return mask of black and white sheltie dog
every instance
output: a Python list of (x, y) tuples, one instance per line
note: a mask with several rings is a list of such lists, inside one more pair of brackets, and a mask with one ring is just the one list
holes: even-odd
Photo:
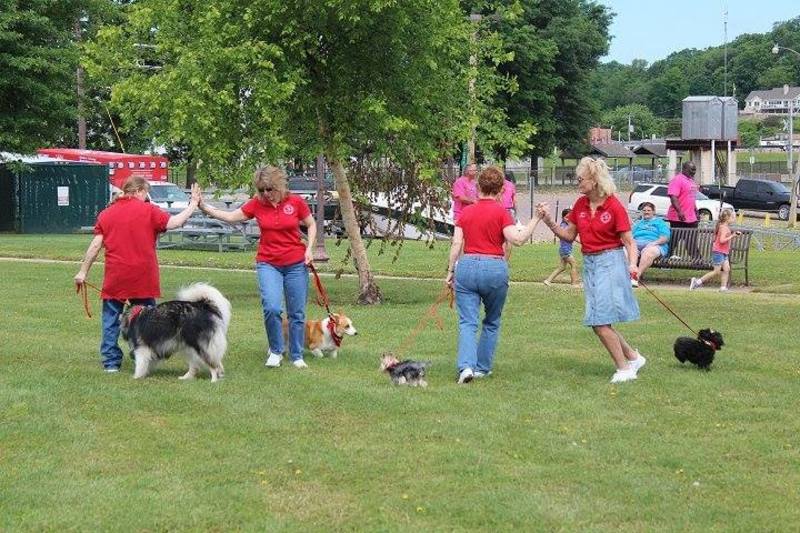
[(187, 357), (189, 369), (180, 379), (192, 379), (203, 364), (209, 368), (213, 383), (222, 377), (224, 372), (222, 360), (227, 348), (227, 332), (231, 316), (231, 304), (216, 288), (204, 283), (196, 283), (179, 290), (176, 300), (163, 302), (151, 307), (133, 306), (125, 310), (121, 318), (121, 334), (129, 344), (135, 363), (134, 378), (145, 378), (154, 364), (181, 350)]
[(701, 369), (710, 370), (710, 365), (713, 363), (715, 354), (724, 344), (722, 335), (718, 332), (711, 329), (700, 329), (697, 339), (686, 337), (681, 337), (677, 338), (674, 344), (674, 356), (682, 363), (688, 361), (694, 364)]

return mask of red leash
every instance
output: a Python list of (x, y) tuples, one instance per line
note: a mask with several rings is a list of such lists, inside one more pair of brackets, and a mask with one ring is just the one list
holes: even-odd
[(87, 286), (92, 288), (101, 294), (102, 290), (87, 281), (85, 281), (76, 287), (76, 292), (82, 296), (84, 307), (85, 312), (88, 318), (92, 318), (88, 300), (88, 291)]
[(327, 292), (322, 283), (318, 273), (313, 263), (309, 263), (308, 267), (311, 271), (314, 277), (314, 283), (317, 294), (317, 304), (325, 308), (329, 316), (332, 317), (333, 315), (330, 308), (330, 301)]
[(643, 287), (663, 306), (676, 318), (684, 325), (693, 333), (697, 336), (697, 332), (672, 309), (653, 291), (639, 278), (638, 283)]
[(452, 309), (454, 305), (454, 291), (452, 287), (446, 285), (440, 293), (424, 315), (423, 315), (414, 328), (403, 340), (395, 353), (398, 359), (407, 349), (413, 342), (422, 330), (428, 320), (431, 319), (435, 320), (436, 325), (439, 330), (444, 330), (443, 322), (437, 311), (440, 304), (449, 298), (449, 307)]

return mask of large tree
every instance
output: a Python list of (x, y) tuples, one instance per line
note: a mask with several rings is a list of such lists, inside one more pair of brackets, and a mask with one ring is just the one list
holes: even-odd
[(0, 0), (0, 87), (0, 148), (7, 150), (27, 152), (56, 141), (69, 135), (76, 109), (75, 74), (78, 63), (77, 49), (74, 45), (74, 29), (80, 13), (76, 3), (68, 0)]
[(654, 116), (647, 107), (641, 104), (629, 104), (631, 105), (621, 106), (616, 108), (603, 114), (601, 118), (600, 123), (603, 127), (610, 128), (618, 132), (622, 132), (623, 137), (627, 140), (628, 132), (628, 124), (632, 126), (631, 138), (635, 139), (648, 138), (654, 135), (660, 138), (664, 133), (664, 121)]
[(607, 8), (589, 0), (549, 0), (527, 1), (506, 0), (491, 2), (477, 0), (464, 3), (466, 9), (477, 11), (489, 16), (496, 11), (502, 15), (494, 19), (505, 46), (514, 55), (511, 60), (498, 66), (500, 72), (516, 80), (517, 90), (513, 92), (499, 92), (493, 103), (496, 107), (507, 110), (507, 121), (510, 127), (526, 122), (536, 125), (528, 140), (531, 147), (527, 153), (547, 154), (556, 146), (569, 150), (583, 143), (597, 113), (597, 108), (592, 98), (590, 80), (599, 59), (608, 51), (611, 14)]
[(112, 87), (112, 104), (125, 120), (145, 123), (149, 136), (166, 144), (185, 143), (200, 161), (198, 176), (225, 186), (246, 183), (255, 165), (324, 153), (334, 173), (344, 223), (359, 275), (361, 303), (378, 302), (381, 296), (370, 270), (353, 203), (348, 161), (355, 156), (402, 163), (405, 180), (425, 179), (442, 153), (452, 150), (451, 139), (465, 138), (469, 28), (455, 0), (329, 0), (325, 2), (292, 0), (214, 0), (200, 4), (175, 0), (144, 0), (130, 4), (127, 24), (103, 29), (91, 50), (90, 72), (117, 80)]

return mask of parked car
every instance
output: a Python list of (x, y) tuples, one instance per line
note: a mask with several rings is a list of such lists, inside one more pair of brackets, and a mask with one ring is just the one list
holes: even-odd
[[(315, 211), (316, 207), (317, 181), (316, 177), (309, 177), (301, 175), (289, 176), (288, 183), (290, 192), (303, 198), (308, 204), (312, 211)], [(331, 177), (326, 176), (324, 183), (326, 191), (325, 198), (324, 218), (327, 228), (337, 217), (339, 208), (338, 195)], [(338, 229), (332, 228), (327, 229), (338, 232)]]
[(700, 187), (701, 192), (712, 198), (721, 198), (739, 209), (776, 212), (781, 220), (788, 220), (790, 208), (790, 190), (780, 182), (762, 179), (747, 179), (741, 178), (737, 183), (735, 187), (712, 185)]
[(162, 208), (185, 209), (188, 205), (190, 200), (187, 194), (175, 184), (168, 182), (162, 182), (150, 181), (149, 201)]
[[(628, 209), (632, 211), (639, 211), (643, 203), (649, 202), (655, 205), (655, 211), (658, 216), (665, 216), (671, 204), (670, 199), (667, 193), (668, 186), (666, 184), (646, 183), (641, 183), (636, 185), (629, 197)], [(733, 210), (735, 215), (734, 206), (728, 203), (722, 203), (721, 206), (719, 200), (713, 200), (704, 194), (698, 191), (695, 203), (699, 220), (716, 220), (719, 218), (720, 208)]]

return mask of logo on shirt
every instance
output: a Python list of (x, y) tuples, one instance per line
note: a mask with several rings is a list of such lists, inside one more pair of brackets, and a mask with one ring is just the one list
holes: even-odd
[(600, 217), (600, 219), (601, 223), (606, 224), (611, 221), (611, 214), (608, 212), (604, 212)]
[(295, 209), (292, 205), (288, 204), (283, 207), (283, 210), (284, 214), (289, 215), (293, 215), (295, 211)]
[(588, 217), (588, 213), (584, 212), (582, 212), (579, 214), (579, 218), (583, 219)]

